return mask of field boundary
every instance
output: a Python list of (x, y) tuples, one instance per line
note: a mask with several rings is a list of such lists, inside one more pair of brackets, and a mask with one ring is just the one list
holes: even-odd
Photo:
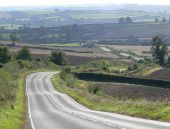
[(92, 73), (88, 72), (88, 73), (83, 72), (79, 73), (81, 72), (77, 73), (74, 73), (74, 74), (78, 79), (83, 80), (89, 81), (102, 82), (112, 82), (125, 83), (141, 85), (157, 87), (162, 88), (166, 88), (170, 89), (170, 81), (164, 80), (155, 79), (147, 78), (138, 77), (122, 76), (108, 74), (96, 73)]

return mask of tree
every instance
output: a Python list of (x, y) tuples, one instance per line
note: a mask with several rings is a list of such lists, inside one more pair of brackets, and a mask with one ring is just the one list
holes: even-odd
[(154, 23), (159, 23), (159, 19), (157, 18), (156, 17), (154, 21), (156, 22)]
[(7, 48), (5, 47), (0, 47), (0, 63), (8, 63), (11, 59), (11, 54)]
[(166, 45), (159, 36), (157, 36), (153, 38), (152, 41), (152, 50), (153, 56), (156, 60), (156, 62), (157, 60), (159, 64), (162, 65), (165, 63), (165, 58), (168, 53), (168, 49)]
[(132, 21), (131, 17), (126, 17), (125, 20), (126, 23), (132, 23)]
[(125, 23), (125, 18), (121, 18), (123, 17), (119, 18), (119, 19), (118, 23), (121, 24)]
[(16, 59), (27, 60), (31, 60), (32, 59), (30, 50), (26, 47), (22, 47), (22, 48), (17, 54), (17, 55)]
[(15, 46), (15, 42), (19, 41), (19, 38), (15, 35), (17, 34), (13, 33), (10, 35), (10, 40), (12, 41), (12, 45)]
[(57, 50), (52, 51), (50, 57), (50, 61), (58, 65), (67, 65), (68, 63), (67, 56), (66, 58), (65, 52), (64, 54), (61, 50), (57, 49)]
[(2, 35), (1, 33), (0, 35), (0, 40), (4, 40), (3, 36)]
[(164, 16), (162, 19), (162, 23), (167, 23), (167, 20)]

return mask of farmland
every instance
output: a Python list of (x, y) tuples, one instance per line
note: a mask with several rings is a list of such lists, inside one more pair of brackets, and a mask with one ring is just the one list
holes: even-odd
[[(169, 108), (170, 96), (169, 89), (158, 88), (141, 86), (139, 85), (132, 85), (117, 83), (107, 83), (89, 82), (81, 80), (77, 80), (73, 78), (75, 77), (70, 77), (70, 75), (66, 75), (65, 79), (63, 80), (60, 78), (61, 76), (56, 75), (52, 80), (55, 87), (60, 92), (68, 94), (70, 96), (80, 103), (84, 105), (89, 108), (101, 111), (104, 111), (117, 113), (124, 114), (136, 117), (140, 117), (150, 119), (165, 121), (170, 121), (169, 112), (170, 112)], [(60, 86), (62, 83), (62, 87)]]
[[(140, 56), (152, 57), (150, 56), (152, 56), (151, 53), (151, 46), (147, 46), (133, 45), (101, 45), (103, 46), (111, 48), (115, 50), (123, 51), (127, 52), (131, 52), (136, 54)], [(170, 49), (170, 46), (167, 47)]]
[(164, 80), (170, 80), (170, 69), (169, 68), (166, 68), (156, 71), (153, 73), (147, 76), (149, 78), (159, 79)]
[[(92, 48), (77, 46), (71, 46), (75, 44), (70, 44), (65, 44), (70, 46), (53, 46), (56, 44), (44, 45), (34, 45), (23, 43), (16, 43), (16, 47), (9, 46), (9, 47), (11, 51), (16, 53), (17, 52), (21, 49), (22, 46), (28, 46), (32, 54), (36, 57), (46, 58), (50, 55), (51, 51), (55, 49), (59, 49), (63, 50), (66, 54), (69, 60), (70, 65), (78, 65), (92, 61), (104, 59), (112, 59), (125, 61), (129, 62), (132, 60), (128, 60), (110, 52), (107, 52), (96, 47)], [(9, 45), (12, 43), (8, 42), (1, 42), (1, 44), (5, 45)]]
[[(0, 19), (4, 19), (1, 22), (4, 27), (7, 28), (12, 25), (14, 26), (17, 25), (24, 25), (24, 24), (28, 25), (32, 27), (49, 26), (63, 26), (69, 24), (84, 24), (111, 23), (116, 23), (120, 17), (124, 17), (131, 16), (135, 22), (139, 22), (143, 21), (148, 22), (154, 22), (154, 17), (162, 18), (162, 14), (159, 12), (153, 13), (150, 11), (146, 12), (142, 10), (141, 11), (128, 9), (127, 10), (121, 9), (121, 7), (118, 9), (113, 9), (115, 8), (110, 6), (109, 8), (111, 8), (109, 10), (101, 9), (107, 7), (99, 7), (99, 8), (95, 10), (94, 7), (90, 7), (86, 9), (82, 8), (77, 9), (77, 7), (73, 8), (67, 8), (70, 10), (68, 10), (64, 8), (56, 7), (52, 7), (47, 10), (48, 9), (36, 9), (15, 11), (1, 11), (0, 14)], [(170, 14), (165, 14), (165, 17), (168, 18)]]
[(38, 44), (36, 45), (43, 46), (56, 47), (76, 47), (81, 46), (80, 43), (60, 43), (52, 44), (48, 43), (50, 44)]
[(132, 85), (128, 84), (114, 83), (99, 83), (95, 82), (94, 85), (100, 88), (102, 93), (116, 97), (128, 98), (132, 98), (136, 99), (141, 98), (145, 99), (149, 101), (159, 101), (159, 102), (163, 101), (170, 102), (170, 89), (157, 88), (153, 87), (141, 86), (138, 85), (138, 86), (131, 84)]
[[(0, 8), (0, 103), (0, 129), (28, 129), (25, 93), (24, 91), (25, 79), (27, 75), (33, 72), (46, 71), (45, 73), (36, 73), (30, 76), (26, 80), (26, 90), (30, 107), (30, 114), (37, 110), (45, 114), (48, 109), (49, 115), (44, 115), (54, 122), (50, 122), (51, 128), (57, 124), (51, 117), (50, 111), (54, 108), (43, 102), (49, 102), (58, 110), (56, 110), (61, 116), (66, 113), (70, 113), (68, 120), (69, 124), (73, 121), (72, 117), (75, 116), (75, 118), (82, 117), (82, 121), (88, 121), (86, 120), (94, 117), (89, 115), (87, 117), (75, 115), (78, 112), (79, 106), (75, 105), (64, 95), (59, 94), (53, 91), (50, 78), (55, 89), (60, 92), (68, 95), (76, 101), (90, 109), (114, 113), (155, 120), (170, 122), (170, 41), (170, 6), (165, 6), (125, 5), (97, 5), (99, 6), (85, 7), (73, 6), (65, 7), (61, 6), (37, 7), (14, 7), (14, 10)], [(112, 127), (100, 118), (99, 122), (95, 116), (95, 121), (90, 121), (103, 126)], [(41, 91), (45, 88), (48, 93), (48, 99), (44, 101)], [(160, 50), (156, 47), (155, 51), (151, 51), (151, 44), (158, 46)], [(42, 87), (38, 89), (30, 86), (38, 85), (40, 83)], [(61, 123), (56, 126), (65, 128), (65, 124)], [(80, 128), (87, 124), (79, 122)], [(42, 111), (40, 104), (45, 104)], [(167, 51), (165, 42), (169, 49)], [(70, 112), (67, 112), (67, 105)], [(72, 106), (75, 110), (72, 113)], [(152, 57), (152, 53), (156, 58)], [(62, 117), (67, 118), (67, 115)]]

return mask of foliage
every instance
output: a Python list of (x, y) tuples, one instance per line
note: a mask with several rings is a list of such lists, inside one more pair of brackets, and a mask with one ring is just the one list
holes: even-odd
[(127, 17), (125, 18), (121, 17), (121, 19), (120, 17), (118, 22), (119, 24), (132, 23), (132, 21), (131, 17)]
[(22, 48), (17, 54), (17, 55), (16, 59), (27, 60), (31, 60), (32, 59), (31, 55), (31, 51), (26, 47), (22, 47)]
[(57, 50), (52, 51), (50, 57), (50, 61), (58, 65), (67, 65), (68, 64), (68, 60), (65, 54), (65, 52), (64, 54), (61, 50), (57, 49)]
[(21, 124), (25, 124), (24, 122), (26, 121), (25, 100), (24, 90), (25, 78), (29, 73), (32, 73), (29, 71), (38, 71), (39, 69), (43, 70), (50, 69), (59, 69), (59, 67), (54, 64), (50, 63), (41, 62), (37, 61), (29, 61), (20, 60), (16, 61), (12, 61), (8, 63), (4, 64), (0, 70), (0, 128), (5, 129), (17, 129), (21, 128)]
[(138, 67), (135, 63), (133, 66), (129, 66), (128, 69), (128, 71), (137, 70), (138, 68)]
[(2, 101), (3, 102), (6, 102), (15, 98), (15, 93), (14, 86), (11, 82), (11, 78), (10, 74), (2, 70), (0, 70), (0, 105)]
[(112, 97), (113, 96), (109, 96), (103, 93), (99, 94), (91, 94), (88, 89), (86, 89), (87, 86), (86, 85), (83, 89), (73, 88), (67, 87), (63, 85), (63, 81), (60, 79), (58, 75), (55, 75), (52, 79), (53, 84), (56, 89), (60, 92), (67, 94), (78, 102), (91, 109), (92, 109), (100, 111), (104, 111), (117, 113), (134, 116), (137, 117), (149, 118), (150, 119), (159, 120), (170, 121), (170, 105), (164, 102), (156, 101), (148, 101), (142, 98), (132, 98), (116, 96)]
[(10, 35), (10, 39), (12, 42), (13, 46), (15, 46), (15, 42), (19, 41), (19, 39), (16, 35), (15, 33), (11, 34)]
[(163, 65), (165, 62), (165, 58), (168, 53), (168, 49), (166, 45), (159, 36), (157, 36), (153, 38), (152, 41), (152, 52), (153, 56), (160, 65)]
[(165, 80), (158, 80), (147, 78), (136, 77), (128, 76), (122, 76), (107, 74), (97, 73), (93, 73), (87, 72), (89, 73), (85, 72), (87, 73), (74, 73), (75, 77), (76, 77), (81, 80), (91, 81), (96, 82), (105, 82), (124, 83), (140, 85), (151, 86), (153, 87), (166, 88), (170, 89), (169, 84), (170, 82)]
[(6, 63), (10, 61), (11, 59), (11, 55), (9, 51), (6, 47), (0, 47), (0, 63)]
[(88, 91), (89, 89), (89, 93), (96, 94), (98, 94), (100, 92), (100, 88), (97, 86), (89, 86)]

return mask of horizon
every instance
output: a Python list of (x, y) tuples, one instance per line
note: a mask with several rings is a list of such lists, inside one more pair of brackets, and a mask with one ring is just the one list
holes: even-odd
[(94, 6), (95, 5), (111, 4), (116, 5), (170, 5), (170, 0), (166, 1), (156, 0), (149, 0), (151, 1), (145, 0), (141, 1), (137, 0), (128, 0), (124, 1), (112, 0), (100, 0), (100, 4), (98, 0), (92, 0), (94, 1), (86, 0), (81, 0), (83, 1), (75, 0), (44, 0), (43, 1), (37, 0), (14, 0), (12, 3), (11, 0), (7, 0), (5, 1), (0, 1), (0, 7), (18, 7), (23, 6), (27, 7), (44, 6), (81, 6), (86, 5), (84, 6), (90, 5)]

